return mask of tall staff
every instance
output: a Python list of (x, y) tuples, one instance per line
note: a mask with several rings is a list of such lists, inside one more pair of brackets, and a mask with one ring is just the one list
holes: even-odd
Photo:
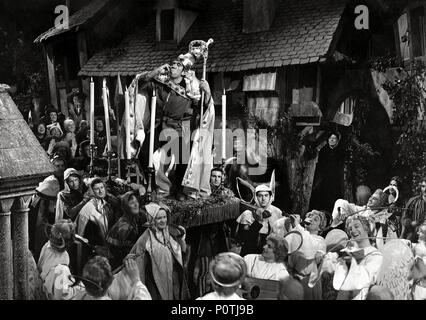
[(105, 123), (107, 142), (107, 148), (108, 168), (108, 179), (112, 178), (111, 177), (111, 159), (112, 155), (111, 138), (110, 126), (109, 115), (109, 107), (107, 93), (106, 80), (104, 77), (103, 82), (102, 92), (103, 94), (103, 103), (104, 109)]
[(126, 86), (125, 95), (124, 93), (125, 101), (125, 106), (124, 119), (123, 119), (125, 127), (125, 151), (127, 167), (127, 179), (130, 183), (130, 168), (131, 150), (130, 129), (130, 100), (128, 88)]
[(94, 84), (93, 77), (91, 77), (90, 86), (90, 157), (91, 159), (89, 168), (89, 176), (93, 176), (94, 172), (93, 171), (94, 165), (95, 145), (94, 136), (95, 132), (94, 117), (94, 94), (95, 96), (94, 89)]
[[(194, 40), (190, 42), (189, 47), (189, 52), (198, 60), (203, 56), (203, 65), (202, 80), (206, 80), (206, 69), (208, 54), (208, 49), (210, 44), (214, 42), (211, 37), (207, 42), (200, 40)], [(198, 148), (200, 153), (200, 149), (203, 142), (202, 139), (203, 135), (202, 133), (202, 129), (204, 114), (204, 104), (205, 94), (203, 90), (201, 93), (201, 106), (199, 135)], [(200, 192), (199, 185), (198, 186), (198, 192)], [(201, 180), (201, 174), (200, 177)]]
[(153, 165), (154, 143), (155, 130), (156, 110), (156, 89), (154, 85), (152, 100), (151, 98), (151, 107), (150, 130), (149, 151), (148, 174), (147, 197), (148, 202), (151, 202), (152, 200), (153, 183), (154, 179), (155, 169)]
[(223, 91), (222, 100), (222, 181), (221, 183), (223, 187), (225, 176), (225, 170), (226, 150), (226, 92), (224, 87)]
[[(210, 44), (214, 42), (212, 38), (210, 38), (206, 43), (202, 40), (195, 40), (190, 42), (189, 47), (189, 52), (193, 54), (193, 56), (195, 56), (197, 60), (202, 56), (203, 58), (203, 63), (202, 80), (206, 80), (206, 67), (208, 55), (208, 48)], [(201, 93), (201, 107), (200, 130), (203, 122), (204, 108), (204, 101), (205, 95), (203, 90)]]
[(226, 94), (225, 89), (223, 89), (222, 102), (222, 160), (224, 161), (226, 158)]

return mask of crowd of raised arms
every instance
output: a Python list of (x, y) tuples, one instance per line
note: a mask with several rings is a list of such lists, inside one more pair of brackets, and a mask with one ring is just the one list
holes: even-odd
[[(40, 183), (30, 205), (29, 227), (30, 249), (37, 265), (42, 293), (40, 299), (158, 299), (165, 300), (188, 299), (239, 299), (250, 298), (250, 283), (263, 280), (277, 282), (275, 299), (396, 299), (395, 290), (380, 279), (386, 264), (386, 246), (393, 241), (410, 249), (413, 258), (399, 281), (410, 289), (406, 299), (426, 299), (426, 223), (426, 177), (420, 180), (420, 194), (409, 197), (402, 195), (401, 180), (398, 176), (390, 179), (389, 188), (372, 191), (364, 185), (358, 187), (354, 203), (341, 199), (333, 199), (334, 207), (327, 210), (312, 210), (301, 215), (288, 214), (273, 205), (275, 193), (274, 183), (254, 186), (254, 203), (233, 221), (224, 221), (209, 229), (213, 236), (219, 230), (227, 229), (224, 250), (210, 250), (214, 255), (197, 260), (198, 265), (189, 274), (187, 231), (184, 227), (171, 225), (171, 209), (160, 201), (147, 203), (144, 199), (145, 187), (132, 183), (132, 190), (121, 194), (113, 194), (104, 179), (89, 176), (89, 130), (94, 129), (97, 165), (106, 167), (107, 162), (103, 160), (106, 141), (104, 119), (95, 119), (95, 128), (90, 128), (82, 116), (78, 96), (71, 98), (70, 117), (66, 119), (52, 107), (46, 107), (44, 116), (35, 123), (30, 123), (38, 140), (48, 154), (55, 169), (55, 173)], [(211, 172), (210, 184), (212, 196), (235, 197), (237, 177), (246, 176), (247, 167), (231, 163), (231, 169), (214, 168)], [(204, 84), (203, 89), (210, 93), (208, 86)], [(213, 246), (221, 241), (212, 241)]]

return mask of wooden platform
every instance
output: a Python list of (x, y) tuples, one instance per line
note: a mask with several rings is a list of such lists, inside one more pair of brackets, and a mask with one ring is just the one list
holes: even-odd
[(240, 213), (240, 201), (238, 198), (232, 197), (225, 198), (212, 196), (208, 198), (199, 200), (191, 199), (180, 201), (173, 199), (162, 199), (161, 201), (170, 207), (172, 214), (172, 223), (181, 225), (187, 228), (221, 222), (237, 218)]

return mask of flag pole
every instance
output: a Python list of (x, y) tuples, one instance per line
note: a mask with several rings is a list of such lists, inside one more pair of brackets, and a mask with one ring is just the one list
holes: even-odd
[[(117, 96), (115, 96), (114, 99), (116, 103), (115, 102), (116, 122), (117, 142), (117, 159), (118, 173), (118, 177), (121, 178), (121, 162), (122, 154), (121, 150), (122, 142), (121, 128), (119, 118), (120, 118), (119, 113), (119, 100)], [(118, 73), (117, 77), (117, 81), (116, 86), (121, 86), (120, 76)], [(119, 89), (115, 91), (115, 95), (119, 95), (120, 89), (122, 88), (119, 88)]]

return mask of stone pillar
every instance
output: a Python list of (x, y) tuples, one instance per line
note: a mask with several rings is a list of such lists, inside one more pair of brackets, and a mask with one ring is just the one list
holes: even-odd
[(0, 300), (13, 300), (13, 286), (12, 263), (12, 252), (11, 229), (11, 223), (10, 218), (11, 214), (10, 209), (14, 201), (13, 197), (8, 199), (0, 199)]
[(12, 209), (13, 239), (13, 262), (14, 270), (13, 274), (14, 278), (14, 299), (19, 300), (29, 300), (28, 272), (28, 256), (29, 248), (28, 243), (29, 239), (28, 234), (28, 214), (29, 208), (28, 208), (30, 196), (22, 196), (16, 200)]

